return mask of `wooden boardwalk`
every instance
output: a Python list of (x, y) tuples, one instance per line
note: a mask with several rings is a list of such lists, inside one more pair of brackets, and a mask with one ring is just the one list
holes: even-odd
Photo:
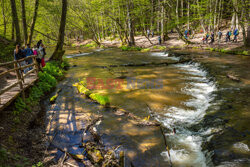
[[(21, 60), (4, 63), (0, 64), (0, 68), (4, 66), (9, 65), (9, 66), (13, 64), (13, 69), (9, 69), (1, 73), (0, 74), (0, 80), (5, 79), (4, 76), (12, 72), (12, 73), (15, 72), (16, 76), (16, 78), (8, 79), (7, 80), (4, 87), (1, 88), (0, 93), (0, 111), (1, 111), (15, 100), (20, 94), (22, 98), (26, 98), (25, 97), (24, 91), (29, 87), (34, 84), (34, 83), (38, 78), (38, 66), (35, 57), (37, 56), (30, 56), (32, 57), (28, 57), (33, 59), (33, 63), (29, 65), (24, 66), (20, 66), (20, 62), (25, 60), (28, 58), (25, 58)], [(33, 69), (29, 71), (25, 74), (24, 74), (19, 71), (27, 68), (29, 67), (33, 67)]]

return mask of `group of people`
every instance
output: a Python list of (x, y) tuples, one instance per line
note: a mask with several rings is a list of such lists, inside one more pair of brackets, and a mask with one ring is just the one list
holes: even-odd
[[(152, 29), (151, 32), (148, 28), (147, 33), (147, 37), (149, 38), (151, 34), (153, 39), (154, 35), (154, 31)], [(158, 44), (161, 45), (162, 41), (162, 39), (160, 35), (158, 37)]]
[[(42, 44), (42, 40), (39, 40), (36, 46), (35, 44), (32, 50), (29, 44), (27, 44), (26, 49), (23, 45), (21, 48), (20, 44), (18, 44), (16, 45), (16, 49), (14, 51), (14, 60), (19, 60), (33, 55), (37, 55), (36, 60), (40, 69), (45, 66), (45, 60), (44, 60), (46, 53), (46, 49), (43, 43)], [(33, 62), (32, 58), (28, 58), (23, 61), (18, 62), (19, 66), (25, 66), (33, 63)], [(22, 70), (23, 73), (27, 73), (30, 70), (32, 70), (32, 66), (27, 68), (26, 68)]]
[[(203, 43), (204, 45), (204, 43), (208, 43), (209, 37), (210, 39), (210, 44), (213, 44), (215, 41), (215, 35), (213, 31), (212, 30), (211, 34), (207, 33), (204, 35), (202, 39)], [(236, 28), (233, 32), (234, 37), (232, 41), (233, 42), (237, 42), (238, 40), (239, 30)], [(225, 42), (229, 42), (231, 41), (232, 31), (230, 30), (228, 31), (227, 31), (225, 39)], [(220, 43), (222, 39), (223, 34), (219, 28), (218, 35), (218, 43)]]

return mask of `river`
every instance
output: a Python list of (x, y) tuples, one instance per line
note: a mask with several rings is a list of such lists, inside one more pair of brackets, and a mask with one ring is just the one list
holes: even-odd
[[(126, 166), (130, 166), (131, 162), (136, 166), (171, 166), (192, 166), (250, 166), (249, 134), (250, 80), (249, 70), (250, 59), (245, 57), (212, 54), (205, 52), (201, 54), (189, 53), (189, 55), (197, 57), (196, 61), (192, 61), (170, 65), (158, 65), (166, 62), (170, 63), (179, 62), (181, 53), (177, 55), (161, 52), (146, 53), (134, 52), (124, 52), (117, 49), (81, 50), (69, 49), (66, 56), (72, 65), (65, 78), (57, 87), (62, 89), (55, 104), (47, 106), (47, 134), (50, 138), (49, 154), (57, 160), (64, 154), (56, 148), (66, 149), (70, 152), (77, 154), (83, 154), (84, 149), (78, 146), (83, 137), (82, 131), (86, 124), (85, 119), (90, 119), (99, 114), (103, 115), (103, 120), (95, 127), (107, 147), (118, 146), (125, 151), (126, 159)], [(92, 90), (109, 97), (112, 105), (128, 111), (142, 118), (150, 116), (150, 119), (155, 120), (162, 124), (164, 128), (164, 133), (169, 148), (170, 158), (166, 149), (162, 135), (159, 127), (141, 127), (133, 124), (129, 119), (115, 115), (108, 109), (102, 107), (88, 99), (80, 96), (72, 85), (83, 78), (99, 80), (99, 89)], [(235, 71), (244, 79), (239, 84), (225, 77), (227, 72)], [(115, 79), (117, 86), (108, 89), (102, 87), (108, 79)], [(152, 64), (144, 66), (122, 66), (129, 64)], [(80, 166), (84, 166), (80, 162), (75, 162)], [(112, 64), (114, 67), (103, 68)]]

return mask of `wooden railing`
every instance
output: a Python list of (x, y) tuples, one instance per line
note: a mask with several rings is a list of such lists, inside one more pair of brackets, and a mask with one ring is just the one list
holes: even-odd
[[(4, 63), (0, 63), (0, 67), (14, 65), (12, 69), (8, 69), (8, 70), (1, 73), (0, 74), (0, 78), (1, 80), (3, 76), (8, 74), (11, 72), (15, 72), (16, 76), (16, 82), (12, 83), (6, 87), (1, 90), (0, 91), (0, 96), (2, 95), (11, 89), (19, 85), (19, 90), (22, 95), (22, 98), (25, 99), (24, 88), (25, 78), (30, 75), (30, 74), (35, 73), (37, 79), (39, 69), (38, 64), (36, 60), (37, 55), (32, 55), (34, 56), (29, 56), (22, 59), (17, 60)], [(21, 66), (21, 62), (28, 60), (28, 59), (32, 59), (33, 60), (32, 64), (24, 65), (26, 66)], [(23, 70), (29, 68), (29, 67), (33, 67), (33, 69), (29, 70), (25, 75), (23, 72)], [(0, 105), (1, 103), (1, 98), (0, 100)], [(3, 103), (2, 105), (4, 105)]]

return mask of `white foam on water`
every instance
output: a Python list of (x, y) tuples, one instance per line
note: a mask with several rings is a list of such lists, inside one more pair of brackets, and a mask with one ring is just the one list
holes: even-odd
[(250, 152), (250, 150), (247, 144), (246, 144), (239, 142), (237, 144), (236, 142), (233, 146), (233, 148), (241, 152)]
[(101, 49), (96, 49), (95, 52), (99, 52), (104, 50), (106, 49), (103, 49), (99, 48)]
[(66, 58), (70, 58), (83, 56), (88, 55), (93, 53), (94, 52), (91, 52), (87, 53), (83, 53), (71, 55), (67, 55)]
[(149, 54), (152, 56), (161, 57), (165, 59), (169, 59), (178, 61), (181, 59), (179, 57), (171, 56), (169, 58), (169, 53), (165, 52), (153, 52)]
[[(174, 65), (178, 68), (181, 69), (181, 73), (188, 74), (191, 78), (184, 76), (187, 82), (185, 87), (181, 90), (183, 94), (186, 94), (190, 96), (189, 100), (182, 103), (186, 106), (191, 108), (190, 109), (182, 108), (174, 106), (169, 107), (164, 110), (164, 115), (156, 118), (159, 121), (167, 128), (171, 130), (175, 127), (177, 132), (176, 135), (166, 134), (167, 140), (171, 143), (170, 155), (173, 166), (196, 166), (205, 167), (208, 160), (206, 159), (205, 154), (202, 150), (202, 143), (206, 139), (202, 137), (208, 135), (212, 134), (213, 130), (201, 130), (198, 132), (191, 130), (193, 126), (197, 125), (201, 121), (202, 121), (206, 113), (206, 110), (211, 106), (211, 102), (214, 98), (213, 92), (217, 89), (214, 83), (209, 81), (207, 77), (207, 72), (201, 69), (199, 63), (194, 63), (192, 64), (182, 64)], [(166, 161), (169, 161), (168, 153), (164, 151), (161, 154)]]

